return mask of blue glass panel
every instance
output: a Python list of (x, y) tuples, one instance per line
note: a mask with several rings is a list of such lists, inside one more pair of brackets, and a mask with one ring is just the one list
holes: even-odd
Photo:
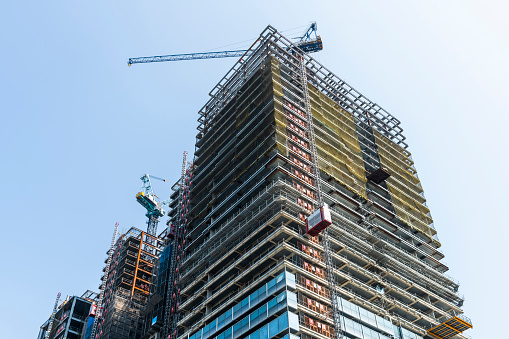
[(258, 309), (259, 318), (259, 322), (263, 322), (267, 317), (267, 304), (264, 304), (263, 306)]
[(258, 290), (254, 292), (250, 295), (250, 304), (251, 306), (255, 305), (258, 301)]
[(232, 339), (232, 329), (231, 327), (227, 329), (224, 333), (224, 339)]
[(237, 303), (239, 304), (234, 305), (233, 310), (234, 317), (236, 317), (241, 314), (241, 310), (242, 306), (241, 303)]
[(229, 323), (232, 320), (233, 308), (229, 309), (225, 312), (225, 324)]
[(266, 297), (266, 284), (265, 284), (257, 291), (258, 295), (258, 300), (261, 301)]
[(278, 318), (278, 325), (279, 331), (277, 332), (280, 332), (288, 328), (288, 312), (286, 312)]
[(261, 327), (259, 331), (260, 335), (260, 339), (268, 339), (268, 325), (264, 325), (266, 326)]
[(273, 294), (276, 290), (276, 281), (274, 278), (267, 283), (267, 294), (269, 295)]
[(278, 326), (278, 319), (276, 319), (269, 323), (269, 338), (271, 338), (279, 333)]
[(242, 307), (241, 312), (242, 314), (246, 312), (249, 308), (249, 296), (247, 297), (243, 300), (242, 301)]
[(272, 316), (277, 310), (277, 301), (275, 297), (268, 302), (268, 316)]
[(277, 303), (281, 303), (282, 301), (286, 299), (286, 291), (285, 291), (281, 293), (277, 296)]
[(258, 309), (250, 314), (250, 327), (256, 326), (259, 322), (259, 318), (258, 317), (259, 313)]

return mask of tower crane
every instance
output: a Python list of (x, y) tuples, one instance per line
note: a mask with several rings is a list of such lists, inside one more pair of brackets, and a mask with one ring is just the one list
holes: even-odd
[[(200, 53), (179, 54), (169, 55), (131, 58), (128, 61), (128, 67), (133, 64), (158, 62), (175, 61), (218, 58), (241, 57), (244, 55), (250, 55), (251, 50), (235, 50), (231, 51), (210, 52)], [(303, 52), (310, 53), (317, 52), (323, 49), (323, 46), (321, 37), (317, 35), (317, 26), (316, 22), (313, 22), (304, 34), (296, 39), (299, 39), (296, 44)]]
[(136, 194), (136, 199), (147, 211), (146, 215), (148, 219), (147, 224), (147, 233), (151, 235), (156, 235), (158, 222), (159, 222), (159, 217), (163, 217), (165, 212), (162, 207), (169, 203), (170, 199), (162, 201), (158, 201), (159, 197), (154, 194), (151, 183), (150, 178), (166, 182), (166, 180), (158, 177), (145, 174), (140, 178), (142, 181), (142, 188), (140, 192)]

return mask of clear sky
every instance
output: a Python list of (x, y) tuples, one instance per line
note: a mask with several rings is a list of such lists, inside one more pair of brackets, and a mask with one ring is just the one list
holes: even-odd
[[(141, 184), (140, 177), (144, 172), (176, 181), (180, 172), (182, 151), (193, 151), (197, 112), (206, 101), (209, 91), (233, 64), (235, 59), (188, 61), (126, 66), (128, 57), (208, 51), (220, 47), (227, 49), (241, 48), (253, 41), (269, 23), (292, 37), (312, 21), (316, 21), (325, 47), (315, 58), (401, 121), (428, 200), (450, 269), (449, 274), (461, 282), (460, 293), (465, 295), (465, 312), (473, 321), (475, 328), (468, 333), (475, 338), (502, 338), (508, 300), (506, 251), (509, 238), (507, 209), (508, 83), (508, 7), (504, 1), (445, 0), (405, 1), (90, 1), (5, 1), (0, 12), (0, 173), (5, 185), (1, 196), (0, 217), (2, 250), (0, 328), (2, 338), (35, 338), (41, 325), (49, 315), (57, 292), (79, 296), (87, 289), (98, 290), (103, 262), (116, 220), (124, 231), (131, 226), (145, 228), (144, 209), (134, 201)], [(170, 184), (154, 183), (155, 192), (162, 198), (169, 196)]]

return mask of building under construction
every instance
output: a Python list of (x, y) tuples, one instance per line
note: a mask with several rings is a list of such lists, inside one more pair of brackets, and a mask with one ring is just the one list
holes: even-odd
[(134, 338), (139, 338), (143, 332), (144, 313), (154, 272), (154, 265), (160, 256), (162, 246), (162, 242), (160, 238), (133, 227), (118, 238), (109, 255), (111, 263), (110, 267), (103, 270), (108, 274), (101, 279), (106, 283), (100, 288), (104, 288), (101, 317), (98, 321), (96, 331), (97, 338), (111, 339)]
[[(459, 284), (445, 274), (448, 268), (442, 261), (444, 255), (399, 120), (358, 92), (306, 53), (310, 45), (294, 44), (269, 25), (210, 93), (211, 97), (199, 113), (194, 159), (188, 162), (185, 155), (181, 176), (171, 197), (168, 228), (159, 236), (133, 228), (112, 243), (104, 271), (102, 290), (98, 303), (101, 307), (91, 338), (194, 339), (344, 339), (348, 338), (381, 339), (465, 338), (462, 332), (472, 327), (471, 321), (462, 314), (463, 298), (458, 295)], [(322, 47), (319, 37), (315, 47)]]
[(97, 302), (97, 293), (88, 290), (82, 296), (69, 296), (61, 303), (59, 303), (59, 296), (55, 305), (55, 312), (41, 327), (37, 339), (61, 339), (65, 338), (72, 339), (86, 339), (90, 333), (90, 329), (95, 317), (95, 309), (93, 305)]
[[(458, 295), (459, 284), (445, 274), (448, 268), (442, 261), (444, 255), (399, 120), (361, 94), (269, 26), (211, 92), (211, 98), (199, 112), (197, 141), (192, 164), (184, 164), (182, 176), (169, 213), (171, 225), (175, 225), (170, 280), (168, 286), (164, 325), (146, 335), (155, 338), (181, 339), (360, 338), (464, 338), (461, 332), (472, 327), (470, 320), (462, 315), (463, 298)], [(311, 225), (309, 216), (320, 208), (318, 222)]]

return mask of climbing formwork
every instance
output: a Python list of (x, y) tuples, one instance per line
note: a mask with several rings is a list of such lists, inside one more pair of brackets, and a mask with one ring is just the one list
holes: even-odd
[[(165, 338), (208, 339), (294, 337), (319, 339), (328, 337), (399, 338), (421, 338), (428, 335), (427, 329), (440, 323), (439, 319), (452, 313), (460, 315), (463, 299), (457, 293), (459, 284), (443, 273), (449, 269), (441, 261), (443, 257), (430, 213), (398, 120), (344, 82), (307, 54), (303, 54), (287, 39), (269, 26), (251, 48), (252, 52), (243, 56), (211, 92), (211, 98), (200, 112), (198, 131), (192, 166), (185, 167), (168, 216), (178, 232), (174, 241), (173, 267), (168, 287), (168, 316), (160, 334)], [(331, 209), (332, 225), (328, 227), (329, 243), (325, 249), (323, 234), (312, 237), (305, 234), (306, 218), (319, 207), (318, 191), (322, 199)], [(262, 304), (271, 297), (266, 286), (282, 274), (288, 278), (285, 298), (297, 300), (294, 306), (290, 302), (271, 315), (269, 305)], [(334, 275), (340, 317), (338, 323), (331, 315), (331, 286), (328, 274)], [(271, 334), (269, 322), (283, 317), (284, 330)], [(252, 321), (229, 313), (230, 309), (254, 317)], [(263, 320), (251, 313), (255, 306), (263, 313)], [(326, 264), (324, 250), (328, 250), (331, 264)], [(267, 334), (261, 330), (269, 325)]]

